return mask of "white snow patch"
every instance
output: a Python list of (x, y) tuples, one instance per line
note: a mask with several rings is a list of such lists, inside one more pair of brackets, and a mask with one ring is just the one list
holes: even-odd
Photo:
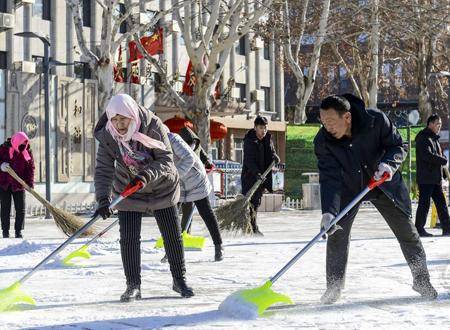
[(250, 320), (258, 318), (258, 307), (254, 304), (250, 302), (245, 301), (240, 295), (240, 291), (239, 291), (229, 296), (221, 303), (218, 310), (229, 316), (241, 319)]

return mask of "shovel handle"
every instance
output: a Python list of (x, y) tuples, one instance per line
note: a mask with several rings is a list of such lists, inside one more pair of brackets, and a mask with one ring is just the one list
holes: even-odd
[(137, 191), (141, 189), (145, 186), (143, 182), (141, 181), (136, 181), (138, 182), (134, 185), (129, 184), (125, 187), (124, 191), (120, 194), (123, 198), (125, 198)]
[(371, 190), (372, 190), (377, 187), (384, 183), (385, 181), (391, 177), (391, 176), (389, 172), (385, 172), (382, 177), (378, 180), (373, 179), (375, 178), (371, 178), (368, 184), (368, 188)]

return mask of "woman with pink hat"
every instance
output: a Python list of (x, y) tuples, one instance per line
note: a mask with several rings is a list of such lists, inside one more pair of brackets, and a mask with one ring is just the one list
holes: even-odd
[[(15, 213), (15, 238), (22, 238), (22, 230), (24, 229), (25, 211), (25, 191), (22, 185), (12, 178), (8, 173), (0, 171), (0, 177), (1, 223), (3, 238), (9, 238), (11, 201), (14, 200)], [(0, 163), (9, 163), (9, 165), (30, 187), (34, 187), (34, 173), (35, 167), (33, 158), (29, 143), (29, 139), (25, 132), (17, 132), (2, 145), (0, 147)]]

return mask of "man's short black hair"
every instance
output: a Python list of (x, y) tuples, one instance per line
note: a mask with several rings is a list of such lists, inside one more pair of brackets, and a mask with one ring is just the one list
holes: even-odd
[(254, 121), (254, 125), (256, 126), (261, 125), (268, 125), (268, 119), (266, 117), (258, 115), (255, 119)]
[(431, 123), (437, 120), (441, 119), (441, 117), (437, 114), (433, 114), (429, 116), (427, 120), (427, 126)]
[(321, 110), (326, 110), (333, 109), (335, 110), (341, 115), (347, 112), (350, 112), (351, 107), (349, 101), (347, 100), (343, 97), (336, 95), (331, 95), (322, 100), (320, 107)]

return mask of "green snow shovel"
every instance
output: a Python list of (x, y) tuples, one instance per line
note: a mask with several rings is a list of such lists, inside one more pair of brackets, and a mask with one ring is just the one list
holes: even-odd
[[(193, 207), (191, 211), (189, 220), (186, 226), (186, 228), (182, 233), (183, 248), (187, 249), (195, 250), (199, 250), (203, 249), (205, 242), (206, 238), (201, 236), (196, 236), (190, 235), (187, 231), (191, 224), (193, 219), (194, 207)], [(155, 246), (155, 248), (164, 248), (164, 242), (162, 237), (161, 237), (156, 241)]]
[[(21, 288), (22, 284), (27, 280), (44, 265), (51, 259), (64, 249), (68, 245), (82, 234), (98, 220), (100, 216), (96, 215), (79, 229), (55, 250), (19, 280), (14, 283), (9, 287), (0, 291), (0, 312), (9, 310), (17, 303), (21, 303), (21, 302), (35, 305), (36, 303), (33, 298), (22, 291)], [(118, 203), (144, 186), (142, 182), (138, 182), (135, 186), (127, 186), (123, 192), (111, 203), (110, 208), (115, 207)]]
[(385, 172), (380, 180), (371, 179), (367, 187), (356, 196), (335, 218), (327, 228), (324, 228), (276, 274), (267, 281), (262, 286), (252, 289), (246, 289), (237, 291), (226, 298), (219, 307), (219, 310), (231, 315), (249, 318), (254, 318), (263, 314), (267, 308), (276, 303), (281, 302), (293, 304), (292, 299), (288, 296), (274, 292), (271, 288), (274, 283), (323, 236), (328, 230), (345, 216), (355, 205), (359, 203), (366, 194), (373, 189), (383, 183), (390, 177), (389, 173)]

